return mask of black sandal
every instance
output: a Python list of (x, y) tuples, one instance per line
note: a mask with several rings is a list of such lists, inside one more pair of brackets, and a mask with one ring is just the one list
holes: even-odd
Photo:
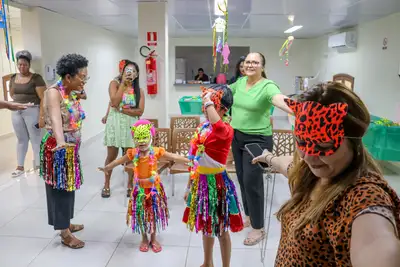
[(109, 198), (111, 193), (110, 192), (110, 188), (103, 188), (102, 191), (101, 195), (103, 199), (104, 198)]

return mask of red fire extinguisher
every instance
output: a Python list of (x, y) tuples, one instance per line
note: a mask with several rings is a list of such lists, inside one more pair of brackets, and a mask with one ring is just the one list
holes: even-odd
[(149, 53), (149, 54), (146, 58), (145, 62), (146, 66), (146, 75), (147, 91), (149, 95), (153, 95), (157, 94), (158, 90), (157, 71), (157, 63), (156, 58), (155, 51), (153, 51)]

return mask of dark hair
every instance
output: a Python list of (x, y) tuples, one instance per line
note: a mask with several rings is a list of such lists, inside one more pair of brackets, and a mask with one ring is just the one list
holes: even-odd
[(69, 75), (74, 76), (78, 74), (81, 69), (87, 67), (89, 62), (86, 58), (81, 55), (77, 54), (73, 53), (75, 54), (70, 54), (64, 55), (59, 59), (56, 65), (56, 73), (62, 78), (69, 74)]
[(199, 68), (198, 71), (199, 73), (200, 71), (204, 72), (204, 69), (203, 68)]
[(233, 94), (231, 90), (227, 85), (221, 84), (217, 84), (209, 87), (217, 91), (221, 90), (222, 92), (223, 90), (223, 95), (221, 98), (221, 104), (228, 110), (230, 109), (233, 104)]
[(122, 71), (118, 77), (118, 80), (121, 84), (122, 80), (122, 76), (125, 71), (126, 67), (129, 65), (134, 65), (135, 68), (137, 72), (137, 76), (136, 79), (133, 80), (132, 85), (132, 86), (134, 90), (136, 104), (136, 108), (140, 107), (139, 106), (140, 98), (140, 94), (139, 75), (139, 68), (138, 64), (130, 60), (126, 59), (125, 62), (125, 64), (122, 70)]
[(245, 61), (245, 57), (244, 56), (240, 57), (240, 58), (236, 65), (235, 80), (237, 80), (240, 76), (241, 78), (240, 64)]
[(22, 59), (26, 60), (30, 65), (31, 59), (32, 61), (32, 56), (30, 52), (26, 50), (21, 50), (23, 51), (18, 51), (16, 54), (16, 58), (17, 60)]

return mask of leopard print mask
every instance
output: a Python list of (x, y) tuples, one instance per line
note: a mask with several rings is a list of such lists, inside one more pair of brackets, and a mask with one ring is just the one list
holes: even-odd
[(134, 126), (133, 125), (131, 129), (133, 137), (135, 143), (150, 143), (152, 138), (152, 135), (151, 130), (153, 126), (152, 124), (141, 124), (143, 125)]
[(348, 110), (348, 105), (344, 103), (336, 103), (325, 106), (317, 102), (310, 101), (302, 102), (298, 102), (291, 99), (285, 99), (285, 103), (292, 109), (295, 115), (295, 124), (294, 133), (299, 150), (310, 156), (328, 156), (334, 154), (344, 141), (345, 134), (343, 122)]

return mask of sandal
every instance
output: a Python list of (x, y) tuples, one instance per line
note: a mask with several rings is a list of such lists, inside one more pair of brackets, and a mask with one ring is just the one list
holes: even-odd
[(150, 245), (152, 249), (152, 250), (154, 253), (158, 253), (162, 251), (162, 248), (160, 244), (156, 241), (158, 245), (155, 245), (154, 242), (151, 242)]
[(149, 243), (147, 242), (141, 242), (139, 250), (142, 252), (148, 252), (149, 250)]
[(127, 197), (130, 198), (132, 193), (133, 188), (128, 188), (127, 191)]
[(256, 235), (254, 233), (254, 231), (250, 232), (247, 237), (244, 241), (243, 244), (247, 246), (253, 246), (257, 244), (263, 240), (266, 236), (266, 234), (264, 230), (263, 230)]
[(18, 170), (13, 171), (11, 175), (13, 179), (14, 178), (18, 177), (24, 174), (26, 172), (23, 170), (16, 169)]
[(72, 249), (79, 249), (84, 247), (85, 245), (86, 244), (82, 241), (76, 238), (76, 237), (72, 235), (69, 235), (65, 236), (61, 236), (62, 240), (61, 239), (62, 244)]
[(104, 198), (109, 198), (111, 193), (110, 192), (110, 188), (103, 188), (102, 191), (101, 195), (103, 199)]
[(71, 233), (73, 233), (78, 232), (84, 229), (84, 225), (78, 224), (70, 224), (70, 225), (69, 229)]

